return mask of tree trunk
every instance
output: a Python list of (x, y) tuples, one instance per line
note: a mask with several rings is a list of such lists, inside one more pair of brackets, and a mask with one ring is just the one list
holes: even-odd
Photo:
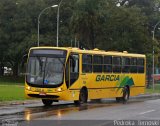
[(150, 88), (152, 84), (150, 83), (153, 81), (152, 78), (152, 67), (147, 67), (147, 72), (148, 70), (147, 75), (148, 84), (147, 82), (147, 88)]
[(0, 76), (4, 76), (4, 64), (2, 63), (0, 63)]
[(93, 25), (91, 25), (91, 32), (90, 37), (91, 43), (92, 45), (91, 46), (93, 50), (96, 46), (95, 43), (95, 37)]

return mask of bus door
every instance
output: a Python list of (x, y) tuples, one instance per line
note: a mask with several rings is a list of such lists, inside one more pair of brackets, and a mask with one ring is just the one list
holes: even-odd
[(65, 79), (67, 88), (68, 88), (72, 85), (74, 84), (74, 81), (75, 83), (79, 76), (79, 54), (73, 54), (71, 53), (68, 59), (66, 67), (65, 75)]

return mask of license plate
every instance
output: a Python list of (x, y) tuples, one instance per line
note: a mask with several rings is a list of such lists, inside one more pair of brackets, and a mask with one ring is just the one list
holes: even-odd
[(47, 94), (43, 92), (40, 92), (39, 95), (44, 96)]

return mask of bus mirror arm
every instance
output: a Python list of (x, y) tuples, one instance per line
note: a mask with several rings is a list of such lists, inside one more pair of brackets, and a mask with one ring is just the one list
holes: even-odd
[(22, 60), (25, 61), (27, 60), (28, 56), (28, 54), (24, 54), (26, 55), (23, 55)]
[(26, 62), (27, 62), (28, 54), (24, 54), (26, 55), (23, 55), (22, 60), (22, 65), (23, 67)]

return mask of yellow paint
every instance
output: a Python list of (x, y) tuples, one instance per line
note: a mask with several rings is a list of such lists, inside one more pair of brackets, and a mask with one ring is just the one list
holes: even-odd
[(93, 99), (108, 98), (121, 97), (122, 95), (122, 87), (121, 89), (117, 91), (117, 89), (116, 85), (117, 81), (96, 81), (96, 76), (99, 75), (112, 75), (127, 76), (132, 77), (133, 81), (134, 81), (134, 85), (130, 87), (130, 96), (134, 96), (136, 95), (143, 94), (145, 89), (146, 67), (146, 62), (145, 63), (145, 72), (142, 74), (136, 74), (118, 73), (120, 74), (112, 73), (92, 73), (86, 74), (88, 73), (82, 73), (82, 54), (86, 53), (94, 55), (94, 54), (115, 56), (119, 56), (136, 57), (143, 58), (146, 60), (145, 55), (139, 54), (135, 54), (119, 52), (107, 52), (99, 50), (82, 50), (75, 48), (67, 48), (49, 47), (37, 47), (31, 49), (42, 49), (46, 48), (53, 49), (58, 49), (67, 50), (68, 54), (67, 53), (67, 58), (68, 58), (70, 53), (78, 53), (79, 55), (79, 77), (77, 81), (68, 89), (65, 83), (65, 76), (64, 78), (64, 82), (60, 87), (54, 88), (44, 88), (30, 87), (26, 82), (25, 87), (25, 93), (27, 98), (31, 98), (26, 94), (38, 94), (41, 92), (47, 93), (45, 94), (48, 95), (56, 95), (60, 97), (52, 100), (78, 100), (79, 98), (79, 94), (80, 90), (82, 87), (86, 87), (88, 90), (88, 99)]

